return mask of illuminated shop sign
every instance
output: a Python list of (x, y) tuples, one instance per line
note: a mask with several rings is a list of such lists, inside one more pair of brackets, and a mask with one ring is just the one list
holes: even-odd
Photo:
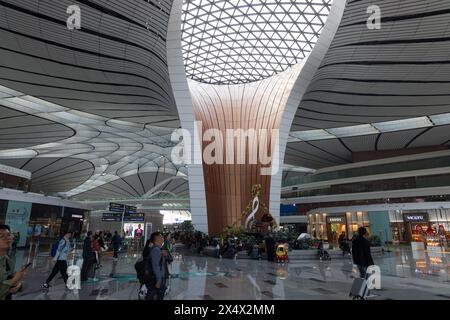
[(327, 217), (328, 224), (329, 223), (345, 223), (344, 217), (340, 216), (338, 217)]
[(82, 215), (74, 214), (72, 214), (72, 218), (77, 218), (81, 219), (84, 217)]
[(428, 217), (427, 213), (423, 213), (415, 214), (417, 213), (411, 214), (405, 213), (404, 216), (404, 221), (409, 222), (421, 222), (428, 221)]

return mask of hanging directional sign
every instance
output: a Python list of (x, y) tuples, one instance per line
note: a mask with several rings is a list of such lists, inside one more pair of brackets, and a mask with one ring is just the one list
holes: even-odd
[(137, 212), (137, 207), (133, 206), (125, 206), (125, 213), (132, 214), (138, 213)]
[(122, 217), (122, 213), (111, 212), (107, 212), (102, 214), (102, 221), (121, 221)]
[(123, 204), (114, 203), (110, 203), (109, 206), (109, 211), (114, 212), (118, 212), (122, 213), (124, 211), (125, 205)]
[(144, 213), (126, 213), (124, 216), (124, 221), (131, 222), (144, 222), (145, 218), (145, 217)]

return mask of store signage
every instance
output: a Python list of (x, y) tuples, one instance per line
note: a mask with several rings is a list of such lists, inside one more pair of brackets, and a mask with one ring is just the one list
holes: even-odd
[(110, 203), (109, 206), (109, 211), (114, 212), (118, 212), (123, 213), (125, 206), (124, 204), (112, 203)]
[(102, 221), (121, 221), (122, 219), (122, 213), (109, 212), (107, 213), (103, 213), (102, 216)]
[(329, 223), (331, 224), (336, 223), (345, 223), (345, 220), (343, 216), (335, 216), (337, 217), (330, 216), (332, 217), (327, 217), (328, 224)]
[(404, 216), (404, 221), (407, 222), (421, 222), (428, 221), (428, 217), (427, 213), (417, 213), (411, 214), (405, 213)]
[(84, 217), (82, 215), (74, 214), (72, 214), (72, 218), (77, 218), (81, 219)]

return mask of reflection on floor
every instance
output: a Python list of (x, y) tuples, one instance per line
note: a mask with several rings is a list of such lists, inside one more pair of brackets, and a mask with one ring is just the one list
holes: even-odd
[[(175, 259), (172, 266), (171, 288), (165, 299), (191, 299), (200, 300), (229, 299), (233, 300), (248, 299), (264, 300), (277, 299), (350, 299), (348, 295), (353, 279), (358, 274), (350, 259), (334, 260), (325, 262), (315, 261), (293, 261), (282, 266), (272, 262), (253, 260), (223, 260), (175, 253)], [(381, 282), (382, 290), (376, 290), (374, 299), (450, 299), (450, 257), (447, 252), (439, 260), (431, 259), (426, 255), (422, 257), (413, 255), (410, 249), (396, 249), (375, 259), (375, 263), (380, 266), (382, 275)], [(56, 277), (49, 292), (44, 294), (40, 287), (50, 271), (51, 263), (46, 255), (42, 254), (36, 258), (27, 276), (27, 289), (14, 299), (55, 300), (71, 300), (75, 299), (100, 300), (134, 300), (138, 298), (139, 284), (136, 279), (134, 269), (135, 257), (122, 256), (116, 263), (110, 258), (103, 258), (103, 267), (97, 276), (98, 281), (90, 281), (82, 283), (82, 289), (77, 292), (66, 290), (60, 277)], [(16, 264), (21, 265), (27, 258), (27, 252), (18, 251)]]

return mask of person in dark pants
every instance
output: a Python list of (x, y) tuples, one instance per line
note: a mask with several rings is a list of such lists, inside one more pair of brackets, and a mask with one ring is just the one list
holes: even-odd
[(267, 256), (268, 261), (274, 261), (275, 251), (275, 241), (270, 233), (265, 239), (266, 250)]
[(66, 283), (68, 278), (67, 270), (68, 266), (67, 263), (67, 259), (70, 249), (70, 239), (73, 233), (69, 232), (66, 232), (63, 238), (59, 241), (58, 248), (54, 257), (53, 260), (55, 264), (49, 276), (45, 282), (42, 286), (43, 289), (47, 289), (50, 287), (50, 283), (59, 271), (61, 273), (64, 283)]
[(113, 246), (113, 258), (116, 259), (118, 258), (118, 253), (120, 245), (122, 240), (120, 236), (119, 236), (117, 231), (115, 231), (111, 241)]
[(155, 278), (153, 283), (146, 284), (147, 288), (147, 300), (163, 300), (166, 289), (165, 283), (166, 281), (164, 264), (165, 266), (165, 257), (166, 251), (163, 252), (162, 249), (164, 239), (163, 235), (159, 232), (154, 232), (151, 236), (151, 241), (153, 245), (150, 250), (150, 254), (151, 258), (150, 261), (152, 270)]
[(352, 255), (354, 264), (356, 264), (359, 270), (361, 278), (364, 278), (368, 267), (369, 266), (374, 264), (371, 254), (370, 249), (370, 242), (364, 237), (367, 233), (367, 230), (363, 227), (358, 228), (358, 234), (352, 242)]
[(92, 273), (95, 261), (95, 254), (92, 248), (92, 233), (90, 230), (86, 235), (83, 245), (83, 252), (82, 254), (83, 258), (83, 262), (81, 272), (81, 281), (86, 281), (91, 274), (92, 276)]

